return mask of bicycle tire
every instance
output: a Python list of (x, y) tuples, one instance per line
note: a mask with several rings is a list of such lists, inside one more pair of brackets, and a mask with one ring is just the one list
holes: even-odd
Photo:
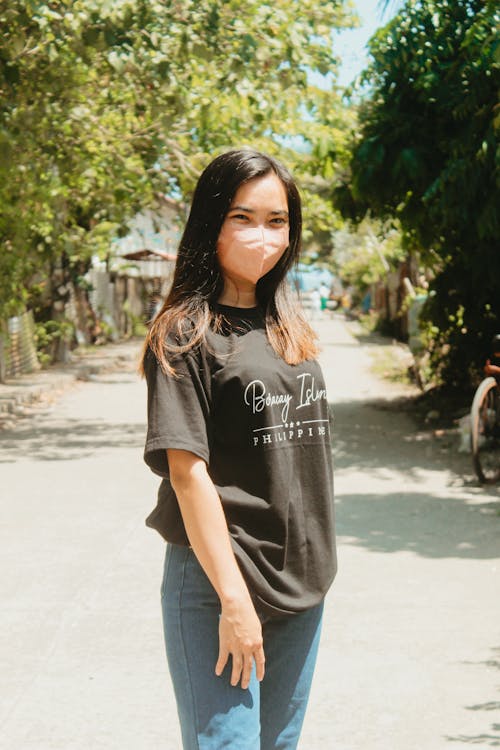
[(500, 386), (494, 377), (487, 377), (479, 385), (474, 396), (471, 409), (471, 447), (474, 469), (480, 482), (484, 484), (493, 484), (500, 479)]

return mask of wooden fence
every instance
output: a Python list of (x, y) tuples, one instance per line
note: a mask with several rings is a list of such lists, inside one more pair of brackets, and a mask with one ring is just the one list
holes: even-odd
[(0, 328), (0, 382), (4, 382), (7, 378), (34, 371), (40, 368), (37, 357), (34, 339), (34, 321), (32, 311), (27, 311), (19, 315), (8, 319)]

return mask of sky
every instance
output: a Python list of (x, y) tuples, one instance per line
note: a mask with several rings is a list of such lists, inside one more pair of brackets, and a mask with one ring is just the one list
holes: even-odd
[(366, 67), (368, 56), (365, 47), (369, 39), (377, 29), (388, 22), (404, 4), (404, 0), (389, 0), (388, 7), (384, 13), (381, 8), (381, 0), (353, 0), (361, 24), (357, 29), (344, 30), (334, 35), (334, 44), (335, 52), (342, 60), (338, 81), (339, 86), (345, 87)]

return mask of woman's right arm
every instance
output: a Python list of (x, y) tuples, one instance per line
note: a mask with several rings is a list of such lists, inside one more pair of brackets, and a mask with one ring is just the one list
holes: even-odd
[(237, 685), (240, 680), (243, 688), (248, 688), (252, 667), (255, 660), (257, 678), (261, 680), (264, 675), (264, 655), (261, 624), (233, 552), (227, 525), (219, 495), (207, 471), (206, 463), (192, 452), (178, 449), (167, 449), (170, 481), (177, 497), (189, 541), (198, 560), (217, 593), (221, 603), (221, 614), (219, 626), (219, 654), (215, 670), (220, 676), (231, 654), (232, 660), (231, 685)]

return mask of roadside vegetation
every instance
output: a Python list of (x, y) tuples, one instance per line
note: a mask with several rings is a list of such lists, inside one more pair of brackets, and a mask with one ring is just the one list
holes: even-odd
[[(156, 1), (61, 0), (45, 3), (0, 0), (0, 244), (0, 322), (29, 308), (34, 314), (40, 357), (45, 364), (58, 357), (58, 342), (76, 344), (75, 333), (66, 313), (70, 298), (87, 311), (90, 288), (86, 274), (94, 259), (109, 260), (113, 239), (125, 234), (128, 220), (166, 195), (181, 205), (188, 203), (198, 173), (215, 154), (235, 144), (255, 146), (282, 158), (296, 174), (305, 200), (305, 262), (331, 269), (360, 309), (375, 304), (371, 291), (398, 273), (408, 284), (399, 293), (395, 319), (378, 310), (369, 319), (383, 331), (405, 340), (412, 334), (418, 380), (428, 390), (454, 388), (466, 394), (480, 375), (491, 336), (499, 330), (500, 294), (498, 135), (500, 126), (498, 4), (492, 0), (411, 0), (370, 40), (370, 65), (349, 93), (341, 91), (334, 80), (338, 66), (331, 31), (357, 24), (350, 2), (342, 0), (323, 3), (249, 0), (244, 4), (215, 0)], [(415, 299), (424, 301), (416, 334), (399, 325)], [(88, 327), (96, 326), (95, 313), (88, 311)], [(107, 322), (100, 320), (101, 337), (106, 337)], [(317, 76), (328, 76), (320, 89)]]
[(247, 144), (281, 156), (297, 174), (305, 194), (306, 238), (319, 241), (330, 238), (332, 211), (328, 193), (331, 180), (348, 157), (346, 143), (353, 116), (339, 95), (310, 85), (310, 75), (335, 71), (337, 63), (330, 41), (331, 31), (354, 23), (348, 2), (322, 3), (304, 0), (297, 14), (295, 4), (282, 0), (268, 4), (247, 0), (243, 15), (237, 3), (190, 0), (180, 2), (84, 0), (34, 3), (18, 0), (0, 0), (0, 200), (3, 208), (0, 223), (0, 320), (29, 307), (35, 311), (41, 342), (65, 335), (65, 312), (70, 284), (85, 296), (85, 274), (93, 256), (107, 259), (112, 238), (125, 232), (125, 222), (163, 193), (180, 202), (188, 200), (200, 170), (216, 153), (236, 144)]
[(359, 107), (359, 125), (352, 138), (352, 156), (348, 175), (335, 190), (336, 204), (349, 218), (359, 222), (368, 212), (382, 220), (396, 219), (402, 230), (402, 243), (408, 254), (416, 254), (429, 282), (427, 300), (422, 313), (422, 350), (435, 385), (464, 388), (477, 378), (488, 352), (489, 341), (500, 327), (500, 208), (498, 135), (500, 128), (499, 91), (500, 66), (498, 30), (500, 19), (498, 4), (492, 0), (408, 0), (395, 18), (377, 32), (370, 42), (371, 62), (362, 79), (370, 91)]

